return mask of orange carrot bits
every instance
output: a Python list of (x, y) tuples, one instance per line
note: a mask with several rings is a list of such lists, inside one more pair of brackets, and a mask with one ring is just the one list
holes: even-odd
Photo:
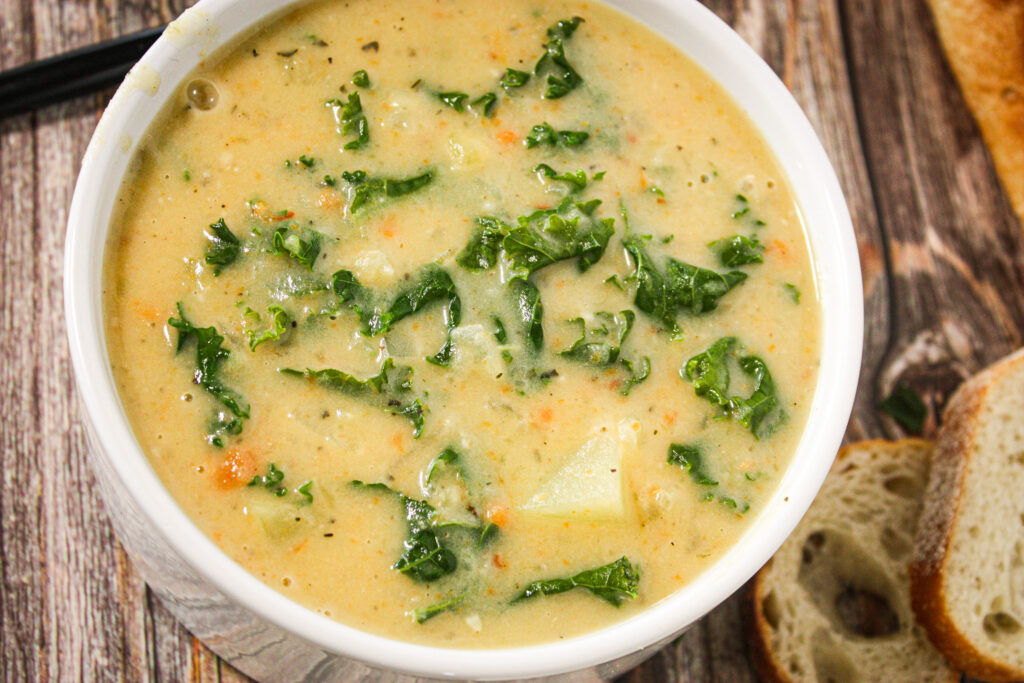
[(215, 476), (214, 481), (218, 488), (225, 490), (238, 487), (250, 481), (257, 472), (257, 466), (254, 458), (250, 452), (235, 449), (227, 453), (221, 462), (217, 464), (214, 472)]

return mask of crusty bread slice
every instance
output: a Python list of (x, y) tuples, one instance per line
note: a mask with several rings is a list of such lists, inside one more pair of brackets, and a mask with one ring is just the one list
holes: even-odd
[(1024, 680), (1024, 474), (1024, 348), (1000, 361), (962, 385), (949, 402), (939, 434), (911, 568), (911, 591), (913, 608), (935, 646), (955, 665), (972, 676), (994, 682)]
[(950, 65), (957, 77), (965, 98), (977, 121), (1016, 213), (1024, 223), (1024, 0), (929, 0), (937, 28)]
[(790, 537), (754, 580), (748, 603), (752, 612), (752, 653), (762, 680), (783, 682), (816, 681), (823, 683), (956, 681), (959, 677), (932, 647), (915, 620), (910, 605), (907, 569), (928, 474), (931, 443), (916, 438), (895, 442), (867, 441), (842, 449), (812, 507)]

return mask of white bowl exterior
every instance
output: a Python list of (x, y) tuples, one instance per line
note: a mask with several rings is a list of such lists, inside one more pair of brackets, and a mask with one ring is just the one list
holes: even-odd
[[(418, 676), (491, 680), (551, 676), (598, 667), (604, 677), (640, 661), (731, 595), (771, 557), (807, 510), (826, 475), (842, 439), (853, 402), (860, 365), (863, 324), (862, 284), (853, 227), (837, 178), (809, 122), (775, 73), (726, 25), (694, 0), (606, 0), (670, 40), (698, 63), (729, 92), (760, 129), (787, 174), (806, 221), (823, 311), (822, 357), (817, 385), (806, 428), (792, 462), (776, 491), (736, 546), (692, 583), (637, 616), (604, 629), (559, 643), (504, 650), (453, 650), (408, 644), (358, 631), (301, 607), (256, 579), (228, 557), (195, 526), (165, 490), (136, 441), (119, 401), (106, 351), (101, 300), (103, 255), (116, 197), (128, 164), (152, 121), (185, 78), (208, 54), (275, 14), (304, 0), (201, 0), (168, 29), (121, 86), (101, 120), (85, 156), (70, 210), (65, 259), (65, 300), (71, 355), (90, 432), (93, 460), (120, 537), (143, 568), (143, 574), (190, 629), (245, 671), (274, 680), (322, 680), (356, 673), (354, 661)], [(191, 585), (197, 599), (215, 604), (217, 617), (202, 620), (187, 595)], [(319, 662), (313, 670), (299, 664), (294, 655)], [(265, 639), (251, 637), (262, 623)]]

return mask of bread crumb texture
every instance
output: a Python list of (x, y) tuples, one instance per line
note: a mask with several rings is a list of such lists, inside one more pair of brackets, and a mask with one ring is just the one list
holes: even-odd
[(938, 439), (911, 571), (913, 606), (933, 642), (951, 662), (972, 676), (993, 682), (1024, 680), (1024, 462), (1024, 348), (972, 378), (959, 389), (948, 405)]
[(928, 642), (911, 609), (907, 567), (913, 552), (914, 534), (927, 481), (932, 444), (915, 438), (892, 443), (881, 441), (864, 442), (843, 448), (810, 510), (786, 542), (756, 578), (750, 595), (755, 663), (764, 681), (866, 682), (871, 681), (909, 682), (956, 681), (958, 676)]

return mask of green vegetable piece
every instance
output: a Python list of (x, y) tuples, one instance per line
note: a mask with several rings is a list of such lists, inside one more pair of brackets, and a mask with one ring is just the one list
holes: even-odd
[(405, 551), (392, 568), (419, 582), (429, 583), (455, 572), (458, 563), (455, 554), (443, 545), (434, 525), (435, 509), (426, 502), (408, 497), (381, 483), (368, 484), (357, 480), (350, 482), (353, 486), (390, 493), (397, 495), (405, 510), (408, 532), (408, 537), (404, 542)]
[(460, 266), (469, 271), (478, 272), (492, 268), (497, 262), (502, 240), (510, 227), (497, 218), (484, 216), (476, 219), (477, 227), (466, 247), (462, 249), (456, 257), (456, 261)]
[(243, 422), (241, 418), (231, 418), (229, 414), (224, 411), (218, 411), (208, 426), (207, 442), (211, 445), (221, 449), (224, 445), (224, 436), (236, 436), (242, 432)]
[(427, 170), (415, 175), (404, 178), (368, 177), (365, 171), (359, 170), (352, 172), (343, 172), (342, 177), (355, 188), (349, 210), (354, 213), (370, 202), (381, 204), (388, 200), (411, 194), (429, 185), (433, 180), (435, 175), (433, 170)]
[(305, 240), (294, 226), (283, 226), (276, 229), (273, 234), (273, 241), (274, 253), (287, 255), (311, 270), (320, 252), (322, 237), (319, 233), (309, 229), (303, 229)]
[(371, 84), (369, 76), (366, 70), (361, 69), (354, 72), (351, 81), (352, 84), (358, 87), (365, 88), (370, 88)]
[(547, 89), (543, 96), (547, 99), (555, 99), (563, 97), (583, 83), (583, 79), (566, 58), (564, 41), (569, 39), (583, 20), (579, 17), (574, 17), (570, 20), (562, 20), (547, 29), (547, 39), (544, 44), (545, 52), (534, 68), (534, 73), (539, 76), (545, 72), (549, 72), (547, 78)]
[(628, 359), (620, 359), (620, 362), (627, 371), (631, 373), (630, 377), (626, 378), (620, 391), (623, 396), (628, 395), (635, 386), (640, 384), (646, 380), (650, 376), (651, 363), (649, 357), (643, 356), (640, 362), (640, 368), (637, 372), (634, 367), (634, 362)]
[(345, 144), (343, 149), (350, 150), (357, 150), (365, 147), (369, 140), (369, 125), (362, 108), (360, 97), (358, 93), (350, 93), (345, 103), (336, 98), (327, 101), (326, 105), (330, 107), (337, 123), (339, 134), (343, 135), (355, 134), (355, 139)]
[(588, 183), (586, 171), (579, 169), (574, 172), (566, 172), (559, 174), (548, 164), (542, 163), (535, 166), (533, 171), (545, 177), (569, 183), (572, 187), (574, 192), (582, 191)]
[(756, 236), (748, 237), (736, 234), (730, 237), (712, 242), (708, 244), (717, 255), (719, 262), (722, 266), (732, 268), (746, 265), (763, 263), (763, 256), (764, 248)]
[(640, 571), (625, 556), (613, 562), (607, 565), (583, 571), (571, 577), (551, 579), (532, 582), (512, 601), (514, 603), (541, 595), (552, 595), (569, 591), (575, 588), (583, 588), (618, 608), (624, 599), (637, 600)]
[(233, 263), (241, 252), (241, 242), (230, 230), (222, 217), (216, 222), (209, 225), (210, 231), (203, 233), (209, 242), (205, 256), (205, 263), (214, 266), (213, 272), (216, 277), (222, 270)]
[[(741, 355), (737, 349), (738, 343), (736, 337), (726, 337), (718, 340), (705, 351), (689, 359), (681, 372), (682, 376), (694, 384), (695, 393), (721, 409), (723, 417), (730, 417), (749, 430), (759, 440), (769, 436), (786, 419), (777, 396), (775, 386), (765, 362), (754, 355)], [(731, 394), (730, 362), (734, 362), (752, 385), (751, 394), (745, 398)]]
[(920, 434), (927, 416), (927, 407), (918, 392), (910, 387), (900, 384), (880, 403), (879, 408), (898, 422), (904, 429), (913, 434)]
[[(511, 278), (525, 278), (540, 269), (559, 261), (576, 258), (579, 271), (584, 272), (601, 258), (614, 231), (614, 219), (594, 219), (586, 214), (566, 219), (555, 212), (542, 216), (540, 221), (534, 220), (533, 215), (519, 217), (517, 226), (508, 231), (502, 242), (502, 248), (509, 261), (509, 273)], [(584, 216), (586, 225), (581, 227)]]
[(482, 95), (470, 102), (471, 107), (480, 109), (483, 113), (484, 116), (491, 117), (497, 104), (497, 97), (493, 92), (489, 92)]
[(312, 504), (314, 500), (314, 496), (311, 490), (313, 484), (313, 480), (308, 480), (294, 490), (305, 499), (305, 504)]
[(495, 326), (493, 334), (494, 339), (500, 344), (504, 344), (507, 343), (508, 337), (505, 327), (500, 318), (496, 316), (492, 316), (492, 320)]
[(298, 157), (298, 162), (307, 168), (311, 168), (315, 166), (316, 162), (315, 158), (303, 154)]
[(711, 477), (704, 468), (702, 453), (700, 448), (695, 445), (685, 445), (672, 443), (670, 447), (667, 460), (669, 464), (680, 466), (685, 472), (691, 476), (698, 485), (709, 487), (718, 486), (718, 482)]
[(284, 473), (275, 466), (274, 462), (268, 465), (267, 473), (262, 475), (256, 474), (253, 479), (246, 485), (250, 487), (262, 487), (272, 492), (275, 496), (282, 497), (287, 494), (288, 489), (281, 484), (284, 478)]
[[(614, 314), (602, 311), (595, 313), (595, 318), (600, 319), (605, 323), (600, 327), (588, 328), (583, 318), (576, 318), (570, 321), (580, 326), (581, 335), (570, 348), (559, 353), (579, 363), (601, 367), (609, 366), (618, 360), (622, 344), (632, 328), (636, 316), (630, 309)], [(614, 342), (606, 340), (614, 338)], [(605, 340), (598, 342), (598, 338)]]
[(332, 187), (332, 188), (337, 186), (337, 179), (333, 176), (328, 174), (324, 176), (322, 182), (325, 186)]
[(680, 331), (675, 319), (682, 309), (697, 316), (714, 310), (719, 299), (748, 277), (741, 271), (716, 272), (684, 263), (667, 257), (664, 273), (654, 265), (645, 247), (645, 243), (650, 237), (633, 234), (624, 239), (624, 247), (634, 260), (634, 271), (630, 276), (637, 286), (634, 302), (638, 309), (659, 322), (676, 336)]
[(437, 93), (437, 96), (440, 101), (460, 113), (464, 111), (465, 107), (464, 103), (470, 96), (464, 92), (452, 91), (447, 92), (441, 92)]
[(524, 141), (527, 148), (533, 148), (543, 144), (552, 147), (560, 145), (567, 147), (575, 147), (584, 143), (589, 137), (589, 133), (582, 131), (571, 131), (567, 130), (556, 131), (548, 122), (533, 126)]
[(791, 283), (784, 283), (784, 287), (793, 303), (799, 305), (801, 297), (801, 292), (799, 288), (795, 285)]
[(502, 88), (507, 92), (524, 86), (530, 80), (530, 73), (510, 68), (506, 68), (506, 71), (499, 83)]
[[(203, 328), (197, 327), (187, 319), (182, 304), (177, 302), (178, 318), (170, 317), (167, 323), (179, 331), (176, 350), (179, 352), (190, 339), (196, 338), (196, 360), (195, 381), (219, 402), (227, 408), (238, 418), (249, 418), (249, 405), (244, 403), (240, 395), (225, 386), (218, 376), (221, 363), (229, 357), (230, 351), (223, 347), (224, 339), (213, 326)], [(242, 431), (239, 425), (238, 432)]]
[(543, 308), (540, 298), (539, 291), (534, 284), (524, 279), (516, 279), (509, 283), (513, 299), (515, 314), (530, 348), (538, 353), (543, 347)]
[(409, 366), (395, 366), (392, 358), (385, 358), (378, 374), (362, 380), (342, 371), (330, 368), (318, 370), (309, 369), (303, 370), (284, 368), (278, 370), (283, 374), (298, 377), (305, 377), (308, 381), (326, 389), (344, 394), (382, 409), (388, 413), (404, 417), (410, 421), (413, 427), (413, 438), (420, 438), (424, 425), (424, 407), (420, 398), (411, 399), (413, 369)]
[(435, 301), (446, 301), (444, 316), (447, 332), (446, 340), (439, 353), (425, 359), (434, 364), (446, 366), (451, 363), (454, 353), (454, 343), (451, 336), (452, 332), (461, 322), (461, 300), (452, 279), (445, 270), (435, 264), (428, 264), (411, 277), (409, 283), (397, 292), (388, 305), (373, 305), (373, 301), (378, 301), (382, 298), (361, 285), (351, 271), (339, 270), (332, 277), (332, 289), (343, 303), (354, 302), (353, 309), (358, 313), (363, 324), (363, 334), (374, 336), (387, 333), (395, 323), (423, 309)]
[(409, 614), (417, 624), (421, 624), (434, 617), (440, 614), (454, 609), (461, 605), (468, 597), (464, 594), (445, 599), (425, 607), (413, 609)]
[(255, 330), (248, 331), (250, 351), (255, 351), (258, 346), (265, 342), (279, 339), (287, 330), (290, 319), (287, 313), (279, 305), (272, 305), (267, 309), (271, 316), (271, 324), (268, 329), (258, 334)]

